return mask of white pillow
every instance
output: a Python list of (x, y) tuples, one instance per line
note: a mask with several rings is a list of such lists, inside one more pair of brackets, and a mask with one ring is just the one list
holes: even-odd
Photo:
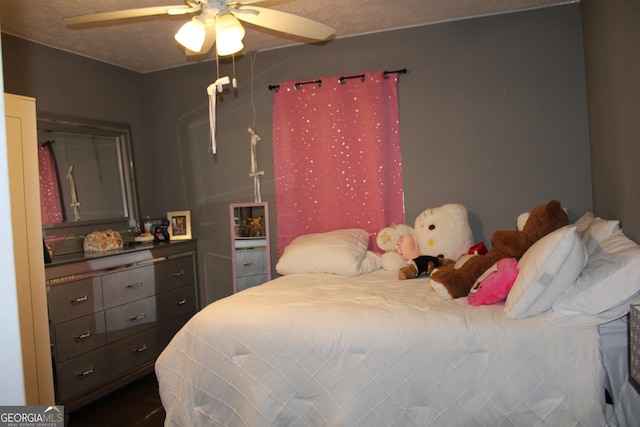
[(282, 275), (305, 273), (309, 274), (320, 273), (354, 276), (368, 273), (381, 268), (380, 255), (367, 250), (370, 237), (369, 233), (361, 229), (344, 229), (323, 233), (317, 233), (300, 236), (293, 240), (285, 249), (276, 266), (276, 271)]
[(583, 216), (576, 220), (575, 225), (578, 233), (582, 238), (582, 236), (590, 224), (594, 221), (596, 217), (594, 213), (590, 212), (586, 212)]
[(582, 235), (582, 239), (586, 247), (588, 255), (593, 254), (600, 244), (604, 240), (615, 232), (620, 230), (619, 221), (617, 220), (606, 220), (596, 217), (586, 229)]
[(593, 325), (605, 323), (616, 319), (626, 314), (629, 310), (629, 305), (640, 297), (640, 246), (631, 240), (621, 231), (617, 231), (603, 241), (596, 251), (589, 258), (587, 264), (573, 286), (560, 298), (553, 305), (553, 314), (549, 322), (566, 325)]
[(532, 245), (518, 262), (519, 273), (513, 286), (507, 297), (505, 308), (506, 318), (517, 319), (532, 316), (547, 311), (552, 305), (576, 279), (585, 265), (587, 258), (586, 249), (576, 230), (576, 225), (567, 225), (545, 236)]

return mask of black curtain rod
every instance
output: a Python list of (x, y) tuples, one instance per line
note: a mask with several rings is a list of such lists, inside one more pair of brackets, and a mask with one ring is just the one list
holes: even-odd
[(351, 79), (360, 78), (360, 80), (364, 82), (365, 80), (365, 75), (363, 74), (359, 75), (349, 76), (344, 76), (339, 78), (338, 81), (341, 84), (345, 84), (347, 80)]
[(407, 73), (407, 69), (405, 68), (401, 68), (403, 69), (400, 69), (392, 71), (384, 71), (383, 74), (383, 78), (388, 79), (390, 74), (395, 74), (393, 73), (401, 74), (405, 74)]
[[(347, 76), (343, 76), (338, 79), (339, 84), (345, 84), (347, 80), (357, 78), (361, 79), (361, 81), (365, 81), (365, 77), (364, 73), (359, 75)], [(298, 82), (294, 84), (295, 89), (301, 89), (302, 85), (311, 84), (317, 84), (319, 87), (322, 86), (322, 82), (321, 78), (316, 80), (303, 82)], [(407, 69), (405, 68), (391, 71), (383, 71), (383, 78), (388, 79), (390, 74), (407, 74)], [(281, 85), (277, 84), (275, 85), (269, 85), (267, 89), (277, 91)]]

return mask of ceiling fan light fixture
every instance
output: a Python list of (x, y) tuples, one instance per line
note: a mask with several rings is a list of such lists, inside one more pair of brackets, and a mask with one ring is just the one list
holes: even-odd
[(245, 47), (241, 40), (234, 40), (230, 39), (224, 40), (217, 39), (216, 44), (217, 54), (220, 56), (225, 56), (234, 54), (240, 51)]
[(230, 13), (225, 13), (217, 16), (216, 28), (217, 36), (220, 37), (231, 38), (237, 40), (242, 40), (245, 35), (245, 31), (239, 20), (234, 16)]
[(184, 47), (194, 52), (200, 52), (202, 48), (205, 38), (205, 31), (206, 25), (196, 17), (193, 17), (190, 21), (184, 24), (175, 35), (175, 39)]
[(238, 52), (244, 48), (242, 41), (245, 35), (245, 31), (239, 20), (229, 13), (218, 15), (216, 25), (216, 45), (217, 51), (220, 56), (230, 55)]

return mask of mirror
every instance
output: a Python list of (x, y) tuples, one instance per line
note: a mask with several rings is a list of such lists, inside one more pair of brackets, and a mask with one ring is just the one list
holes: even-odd
[(139, 215), (132, 152), (130, 127), (125, 124), (95, 121), (42, 114), (38, 118), (38, 145), (40, 177), (41, 205), (44, 237), (82, 235), (93, 231), (111, 229), (121, 232), (139, 228)]

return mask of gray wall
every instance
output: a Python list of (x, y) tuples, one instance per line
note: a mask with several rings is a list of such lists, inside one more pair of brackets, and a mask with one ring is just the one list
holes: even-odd
[[(146, 128), (146, 118), (144, 108), (144, 75), (138, 73), (30, 42), (2, 33), (3, 72), (5, 91), (12, 93), (36, 98), (37, 113), (50, 113), (106, 121), (131, 124), (134, 147), (134, 156), (137, 166), (137, 178), (141, 189), (153, 188), (153, 166), (145, 154), (150, 151)], [(141, 190), (139, 197), (143, 206), (150, 205), (151, 194)]]
[[(374, 70), (407, 68), (410, 73), (400, 76), (400, 119), (407, 223), (411, 224), (423, 209), (455, 201), (467, 205), (476, 240), (488, 242), (494, 230), (515, 227), (516, 215), (552, 198), (560, 199), (574, 219), (592, 207), (585, 76), (580, 5), (569, 5), (335, 40), (323, 46), (303, 45), (237, 57), (236, 66), (239, 88), (225, 91), (218, 101), (218, 155), (208, 154), (207, 101), (205, 89), (216, 77), (216, 62), (207, 62), (136, 76), (115, 68), (108, 71), (115, 86), (138, 76), (144, 85), (132, 91), (136, 106), (129, 123), (144, 111), (148, 130), (143, 138), (134, 131), (140, 183), (142, 215), (158, 216), (169, 210), (191, 209), (194, 235), (199, 239), (199, 269), (204, 301), (210, 301), (231, 293), (230, 241), (228, 203), (253, 201), (252, 181), (249, 177), (249, 125), (263, 137), (258, 146), (259, 167), (264, 170), (262, 199), (270, 203), (272, 237), (276, 236), (271, 129), (272, 94), (266, 86), (288, 80), (303, 80), (335, 74), (345, 75)], [(85, 87), (67, 87), (79, 110), (93, 112), (96, 99), (83, 99)], [(41, 86), (27, 94), (40, 98), (47, 89)], [(222, 75), (232, 72), (230, 62), (221, 63)], [(67, 54), (49, 50), (59, 63)], [(103, 64), (90, 64), (88, 68), (110, 68)], [(47, 70), (62, 79), (55, 67)]]
[[(201, 273), (216, 298), (230, 291), (228, 203), (252, 200), (247, 126), (252, 125), (254, 107), (256, 112), (256, 131), (263, 136), (259, 146), (259, 164), (265, 171), (262, 198), (270, 202), (275, 219), (271, 141), (271, 110), (273, 95), (266, 86), (288, 80), (306, 80), (329, 75), (355, 74), (365, 70), (408, 68), (409, 74), (400, 76), (400, 119), (407, 222), (411, 224), (423, 209), (457, 201), (468, 207), (476, 240), (489, 241), (494, 230), (514, 227), (517, 214), (556, 197), (568, 208), (573, 219), (592, 207), (585, 84), (580, 6), (572, 5), (335, 40), (325, 46), (300, 46), (263, 52), (236, 60), (239, 90), (225, 92), (218, 105), (218, 156), (207, 155), (206, 100), (205, 87), (216, 78), (215, 64), (210, 63), (152, 73), (145, 78), (150, 138), (165, 148), (157, 162), (164, 173), (162, 187), (171, 188), (158, 199), (159, 205), (191, 209), (200, 243)], [(232, 66), (223, 63), (222, 74), (229, 73)]]
[(605, 218), (621, 219), (625, 233), (635, 240), (640, 242), (640, 170), (638, 166), (640, 159), (640, 29), (640, 2), (625, 0), (585, 0), (583, 6), (585, 37), (585, 48), (592, 169), (594, 210), (597, 214)]

